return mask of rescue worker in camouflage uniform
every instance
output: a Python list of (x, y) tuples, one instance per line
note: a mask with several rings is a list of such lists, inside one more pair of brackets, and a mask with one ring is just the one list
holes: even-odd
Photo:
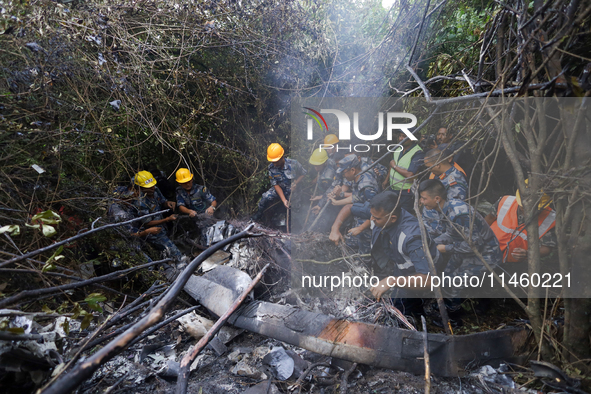
[[(332, 185), (331, 197), (335, 197), (338, 196), (342, 193), (346, 193), (350, 192), (351, 183), (344, 178), (342, 173), (336, 174), (336, 175)], [(372, 169), (374, 176), (378, 182), (378, 186), (382, 185), (388, 177), (388, 169), (381, 164), (377, 164)], [(365, 157), (358, 157), (361, 163), (361, 170), (366, 171), (370, 166), (374, 164), (373, 158)], [(344, 156), (354, 155), (354, 153), (349, 153)], [(382, 191), (381, 186), (379, 190)]]
[[(468, 242), (463, 238), (461, 233), (470, 237), (471, 242), (491, 268), (497, 267), (503, 261), (498, 241), (490, 227), (481, 215), (465, 202), (458, 200), (448, 200), (446, 190), (441, 180), (433, 179), (424, 181), (420, 185), (419, 189), (420, 197), (420, 202), (424, 207), (422, 213), (427, 231), (436, 244), (440, 253), (449, 258), (444, 271), (449, 276), (463, 276), (465, 272), (470, 276), (478, 276), (488, 270), (472, 250)], [(459, 289), (454, 287), (449, 295), (454, 297)], [(469, 231), (472, 224), (472, 232)]]
[(314, 228), (314, 231), (324, 233), (329, 231), (331, 226), (339, 212), (341, 208), (337, 206), (333, 206), (329, 199), (329, 195), (333, 189), (333, 185), (336, 177), (336, 164), (328, 155), (326, 150), (319, 148), (314, 151), (308, 162), (313, 165), (317, 172), (315, 195), (311, 197), (312, 204), (317, 203), (311, 209), (308, 223), (314, 223), (316, 218), (320, 211), (324, 209), (323, 214)]
[[(371, 288), (372, 294), (379, 300), (385, 292), (398, 285), (406, 288), (396, 288), (393, 294), (397, 300), (394, 304), (406, 314), (414, 311), (408, 309), (420, 307), (420, 300), (408, 299), (416, 297), (420, 294), (415, 290), (420, 290), (420, 281), (414, 280), (395, 280), (400, 277), (421, 277), (424, 290), (430, 288), (430, 268), (424, 249), (418, 219), (398, 205), (398, 194), (391, 191), (385, 191), (372, 198), (370, 205), (372, 228), (371, 255), (374, 274), (380, 279), (378, 285)], [(441, 255), (432, 239), (428, 237), (429, 251), (436, 265), (440, 261)]]
[(336, 163), (331, 159), (329, 157), (325, 149), (318, 148), (320, 149), (315, 149), (308, 162), (312, 164), (317, 172), (316, 183), (316, 189), (315, 196), (311, 197), (311, 201), (315, 201), (320, 200), (325, 193), (330, 189), (334, 181), (336, 174)]
[(297, 186), (307, 172), (297, 160), (284, 157), (284, 150), (279, 143), (272, 143), (267, 150), (267, 158), (270, 163), (268, 167), (269, 177), (272, 187), (266, 192), (262, 196), (258, 204), (258, 210), (252, 218), (253, 222), (260, 220), (264, 212), (268, 208), (279, 198), (285, 207), (289, 209), (289, 199), (292, 192)]
[(371, 233), (370, 228), (370, 214), (369, 201), (379, 192), (379, 186), (372, 171), (361, 173), (361, 163), (358, 157), (353, 154), (345, 157), (337, 163), (337, 173), (342, 173), (345, 179), (351, 183), (351, 193), (346, 193), (344, 199), (338, 200), (331, 198), (332, 205), (343, 206), (332, 226), (329, 239), (337, 244), (344, 239), (340, 231), (341, 226), (349, 216), (353, 216), (355, 227), (348, 231), (350, 236), (348, 244), (361, 254), (369, 254)]
[(194, 175), (187, 168), (181, 168), (176, 173), (176, 180), (179, 185), (176, 189), (176, 203), (181, 213), (188, 214), (192, 219), (198, 215), (204, 212), (212, 216), (216, 209), (217, 205), (216, 199), (205, 186), (194, 184), (193, 179)]
[(445, 154), (446, 158), (449, 154), (453, 154), (451, 160), (451, 164), (457, 163), (462, 169), (462, 170), (468, 179), (475, 164), (475, 160), (470, 148), (464, 146), (466, 142), (455, 138), (455, 133), (451, 130), (449, 130), (445, 127), (441, 127), (436, 134), (436, 139), (439, 150), (450, 152)]
[(457, 199), (460, 200), (465, 201), (468, 195), (468, 183), (464, 174), (452, 165), (449, 161), (444, 159), (442, 152), (438, 149), (431, 149), (425, 156), (424, 162), (426, 167), (431, 167), (432, 175), (429, 179), (439, 179), (445, 187), (447, 191), (447, 200)]
[[(160, 230), (156, 227), (152, 227), (145, 229), (140, 229), (140, 221), (137, 221), (118, 227), (117, 230), (123, 230), (123, 238), (120, 238), (111, 243), (110, 250), (122, 251), (128, 251), (131, 247), (129, 257), (137, 256), (140, 263), (152, 261), (150, 257), (141, 250), (142, 245), (140, 240), (151, 234), (155, 234)], [(108, 209), (107, 215), (110, 222), (115, 223), (125, 222), (139, 217), (138, 209), (133, 204), (133, 199), (137, 197), (137, 193), (134, 189), (123, 186), (119, 186), (114, 190), (113, 195), (114, 198)], [(126, 234), (132, 235), (132, 239), (125, 237)]]
[[(139, 190), (138, 198), (133, 202), (138, 211), (138, 216), (141, 216), (167, 209), (175, 210), (175, 203), (167, 200), (156, 186), (157, 182), (151, 173), (147, 171), (140, 171), (134, 176), (133, 183)], [(168, 237), (164, 224), (176, 220), (179, 216), (175, 214), (165, 218), (162, 213), (140, 222), (143, 228), (149, 229), (154, 228), (148, 236), (147, 241), (153, 245), (157, 250), (163, 251), (170, 257), (178, 261), (183, 257), (179, 249)]]
[[(109, 220), (113, 223), (125, 222), (133, 219), (139, 217), (139, 212), (132, 201), (137, 195), (136, 191), (124, 186), (120, 186), (115, 189), (114, 194), (115, 199), (109, 207), (107, 213)], [(151, 227), (140, 231), (140, 221), (136, 221), (125, 225), (121, 227), (132, 236), (137, 237), (142, 237), (159, 232), (158, 227)]]

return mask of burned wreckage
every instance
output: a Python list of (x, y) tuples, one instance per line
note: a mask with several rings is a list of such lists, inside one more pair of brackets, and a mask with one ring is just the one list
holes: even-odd
[[(425, 374), (424, 333), (414, 330), (357, 321), (354, 314), (341, 313), (347, 301), (331, 310), (322, 305), (322, 300), (301, 297), (291, 287), (289, 274), (293, 264), (290, 251), (300, 239), (242, 223), (217, 222), (205, 232), (202, 241), (210, 246), (189, 264), (144, 316), (116, 331), (105, 346), (61, 375), (45, 387), (44, 393), (70, 392), (77, 388), (105, 364), (124, 350), (166, 323), (178, 319), (184, 327), (193, 325), (189, 316), (180, 317), (188, 311), (194, 315), (195, 306), (158, 324), (171, 309), (177, 296), (184, 291), (212, 314), (221, 318), (216, 325), (206, 325), (199, 343), (183, 357), (182, 361), (169, 360), (161, 376), (178, 377), (177, 392), (186, 392), (188, 374), (195, 368), (195, 357), (209, 343), (209, 348), (222, 355), (227, 349), (224, 344), (245, 330), (324, 356), (353, 363), (353, 369), (360, 364), (419, 374)], [(464, 335), (428, 334), (427, 342), (431, 374), (443, 377), (462, 377), (483, 366), (498, 366), (504, 362), (522, 362), (529, 337), (528, 329), (515, 327)], [(286, 366), (280, 362), (271, 373), (275, 378), (296, 376), (297, 354), (288, 359), (296, 359), (282, 372), (278, 370)], [(285, 358), (282, 348), (274, 349), (262, 360), (272, 367), (274, 357)], [(248, 366), (238, 363), (234, 368), (237, 375), (248, 375)], [(242, 331), (217, 331), (226, 322)], [(184, 391), (178, 391), (184, 379)]]

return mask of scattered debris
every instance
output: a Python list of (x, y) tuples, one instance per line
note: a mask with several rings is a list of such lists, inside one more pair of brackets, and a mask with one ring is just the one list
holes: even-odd
[(288, 379), (293, 375), (294, 371), (295, 364), (293, 359), (288, 355), (283, 347), (276, 347), (263, 358), (263, 363), (268, 366), (274, 377), (279, 380), (284, 381)]
[[(368, 365), (372, 365), (420, 374), (424, 372), (422, 333), (418, 332), (332, 318), (323, 314), (305, 311), (289, 305), (279, 305), (261, 301), (251, 302), (228, 320), (233, 325), (283, 341), (322, 354)], [(528, 331), (519, 327), (460, 336), (449, 336), (442, 334), (428, 334), (432, 369), (438, 376), (465, 376), (467, 367), (511, 360), (516, 361), (526, 342)], [(241, 284), (241, 272), (228, 267), (219, 266), (201, 277), (192, 277), (186, 288), (188, 293), (213, 313), (217, 315), (223, 314), (235, 297), (235, 283)], [(230, 275), (231, 270), (236, 272)]]
[(556, 366), (550, 363), (541, 361), (530, 361), (530, 366), (534, 373), (534, 377), (545, 378), (541, 381), (546, 385), (554, 389), (563, 391), (568, 393), (579, 394), (583, 394), (586, 392), (579, 389), (580, 385), (580, 381), (569, 377), (566, 373)]
[(108, 103), (113, 107), (113, 109), (116, 111), (120, 110), (121, 100), (115, 100)]
[(280, 392), (276, 385), (270, 381), (266, 382), (262, 382), (255, 385), (243, 392), (243, 394), (279, 394)]

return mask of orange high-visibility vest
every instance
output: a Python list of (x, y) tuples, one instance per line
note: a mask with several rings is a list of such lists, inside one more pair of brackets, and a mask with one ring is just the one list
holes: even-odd
[[(501, 199), (498, 207), (497, 220), (490, 226), (499, 241), (501, 251), (503, 252), (507, 262), (516, 262), (511, 254), (515, 248), (528, 249), (527, 233), (523, 225), (518, 225), (518, 204), (515, 196), (506, 196)], [(538, 216), (539, 234), (540, 238), (555, 226), (555, 211), (548, 207), (540, 211)]]
[[(467, 180), (467, 176), (465, 172), (461, 166), (455, 162), (454, 161), (453, 165), (456, 169), (460, 171), (466, 178)], [(434, 173), (430, 173), (429, 179), (433, 179), (435, 178), (435, 174)], [(441, 174), (439, 177), (439, 179), (444, 179), (442, 178), (444, 174)]]

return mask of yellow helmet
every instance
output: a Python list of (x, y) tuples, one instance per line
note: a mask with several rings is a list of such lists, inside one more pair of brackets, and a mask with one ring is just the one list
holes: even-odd
[(139, 185), (140, 187), (149, 188), (154, 186), (158, 183), (157, 182), (154, 177), (150, 172), (146, 171), (139, 171), (134, 177), (134, 183), (135, 185)]
[(315, 149), (309, 160), (309, 163), (313, 165), (321, 165), (327, 161), (328, 157), (328, 155), (324, 149), (318, 148), (319, 149)]
[(324, 137), (324, 144), (333, 144), (333, 145), (339, 142), (339, 141), (338, 137), (334, 134), (330, 134)]
[(284, 150), (280, 144), (277, 143), (273, 143), (268, 147), (267, 152), (267, 157), (268, 161), (272, 162), (276, 162), (280, 160), (283, 156), (284, 152)]
[(179, 183), (186, 183), (192, 180), (193, 179), (193, 175), (188, 168), (180, 168), (176, 173), (176, 181)]
[[(552, 201), (552, 200), (545, 192), (544, 194), (542, 189), (541, 192), (543, 193), (541, 198), (538, 204), (538, 210), (541, 210), (549, 206)], [(516, 198), (518, 205), (522, 207), (522, 203), (519, 190), (516, 190)], [(526, 179), (524, 184), (528, 185), (528, 179)]]

